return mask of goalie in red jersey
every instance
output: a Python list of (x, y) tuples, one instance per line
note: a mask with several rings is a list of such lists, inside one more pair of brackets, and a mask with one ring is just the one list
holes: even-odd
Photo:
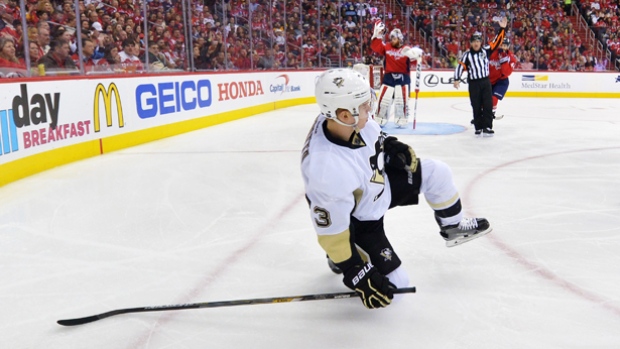
[(381, 126), (387, 124), (389, 116), (388, 113), (393, 102), (395, 106), (395, 123), (400, 127), (404, 127), (408, 122), (408, 103), (411, 79), (410, 76), (410, 61), (421, 59), (423, 52), (419, 47), (411, 47), (403, 45), (404, 40), (403, 35), (399, 29), (393, 29), (389, 35), (390, 39), (390, 43), (384, 43), (382, 39), (385, 31), (385, 24), (381, 22), (377, 22), (374, 29), (374, 33), (372, 37), (371, 46), (372, 50), (380, 55), (384, 56), (384, 75), (378, 99), (378, 108), (375, 117), (375, 121)]
[(492, 86), (493, 113), (494, 119), (499, 119), (503, 118), (503, 115), (496, 115), (496, 112), (498, 101), (503, 99), (509, 87), (509, 77), (512, 73), (517, 62), (516, 58), (510, 51), (510, 39), (505, 38), (502, 43), (499, 50), (494, 51), (489, 58), (489, 76)]

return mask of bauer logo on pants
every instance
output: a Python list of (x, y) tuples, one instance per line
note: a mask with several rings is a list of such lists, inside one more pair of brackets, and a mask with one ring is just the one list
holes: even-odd
[[(113, 116), (112, 112), (115, 108), (120, 129), (124, 126), (124, 119), (122, 105), (119, 91), (115, 83), (111, 83), (106, 90), (103, 84), (99, 83), (95, 89), (94, 100), (94, 109), (93, 113), (94, 121), (94, 132), (100, 132), (100, 114), (103, 107), (103, 112), (106, 118), (107, 127), (111, 127), (113, 124)], [(103, 98), (103, 106), (100, 105), (101, 95)], [(114, 93), (114, 101), (112, 98)]]

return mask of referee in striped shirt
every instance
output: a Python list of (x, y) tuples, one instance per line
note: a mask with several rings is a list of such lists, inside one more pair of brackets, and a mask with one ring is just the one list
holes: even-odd
[(489, 76), (489, 58), (492, 52), (500, 46), (505, 36), (505, 28), (507, 24), (507, 18), (505, 17), (500, 20), (500, 31), (488, 46), (482, 47), (482, 37), (480, 33), (474, 33), (470, 39), (470, 49), (464, 53), (455, 70), (454, 82), (454, 86), (457, 90), (460, 85), (460, 80), (461, 76), (464, 71), (468, 71), (468, 82), (469, 94), (474, 116), (473, 123), (475, 127), (475, 134), (489, 137), (494, 135), (493, 127), (492, 98), (492, 88)]

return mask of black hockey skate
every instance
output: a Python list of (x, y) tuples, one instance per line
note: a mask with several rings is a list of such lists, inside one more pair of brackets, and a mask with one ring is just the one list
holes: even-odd
[(451, 247), (459, 245), (485, 235), (491, 232), (492, 228), (489, 223), (485, 218), (463, 218), (459, 224), (441, 226), (440, 234), (446, 241), (446, 246)]
[(482, 136), (485, 137), (493, 137), (495, 132), (491, 129), (490, 128), (486, 128), (482, 130)]
[(343, 273), (341, 269), (328, 257), (327, 256), (328, 265), (330, 269), (330, 270), (336, 274), (341, 274)]

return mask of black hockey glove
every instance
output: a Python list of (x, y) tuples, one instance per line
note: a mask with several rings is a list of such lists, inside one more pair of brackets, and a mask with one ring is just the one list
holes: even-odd
[(384, 158), (386, 165), (398, 169), (404, 169), (413, 172), (417, 171), (418, 159), (414, 151), (410, 146), (399, 141), (395, 137), (389, 136), (384, 141), (383, 145), (385, 154)]
[(350, 268), (345, 274), (343, 281), (346, 286), (356, 291), (360, 297), (364, 305), (369, 309), (374, 309), (388, 306), (393, 298), (393, 291), (397, 287), (390, 282), (388, 278), (380, 274), (377, 270), (370, 262), (364, 265), (356, 265)]

